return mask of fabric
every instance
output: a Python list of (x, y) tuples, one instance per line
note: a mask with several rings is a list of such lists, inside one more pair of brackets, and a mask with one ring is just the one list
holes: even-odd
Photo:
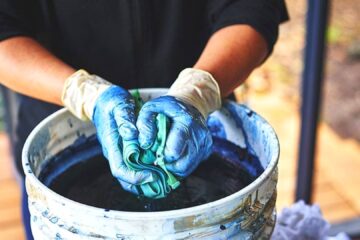
[[(128, 168), (137, 171), (149, 170), (155, 172), (159, 178), (156, 181), (139, 185), (138, 189), (140, 193), (149, 198), (164, 198), (172, 189), (176, 189), (181, 183), (166, 169), (165, 165), (163, 152), (164, 152), (167, 134), (169, 129), (169, 122), (166, 116), (160, 113), (156, 118), (158, 131), (156, 140), (151, 148), (147, 150), (141, 150), (139, 153), (137, 141), (123, 141), (121, 146), (123, 154), (124, 161)], [(135, 99), (137, 108), (137, 112), (140, 110), (143, 104), (142, 100), (138, 91), (134, 91), (132, 94)]]
[[(163, 0), (108, 0), (105, 5), (102, 1), (90, 0), (64, 0), (60, 1), (48, 0), (0, 0), (0, 41), (15, 36), (29, 36), (38, 40), (54, 54), (76, 69), (83, 68), (127, 89), (154, 87), (170, 87), (181, 70), (194, 65), (200, 55), (212, 33), (226, 26), (239, 23), (251, 25), (267, 39), (270, 50), (277, 38), (278, 24), (288, 18), (285, 6), (284, 0), (178, 0), (171, 1)], [(26, 137), (39, 121), (59, 107), (47, 104), (40, 101), (21, 96), (19, 113), (22, 117), (22, 124), (17, 126), (18, 135), (17, 143), (17, 167), (22, 174), (21, 157), (21, 150)]]
[(108, 161), (111, 172), (125, 190), (137, 194), (139, 193), (135, 188), (135, 186), (141, 183), (151, 182), (158, 177), (150, 171), (146, 171), (136, 172), (131, 170), (126, 166), (121, 152), (119, 148), (119, 142), (121, 139), (130, 141), (138, 139), (139, 132), (136, 126), (136, 106), (135, 101), (129, 91), (114, 84), (97, 97), (94, 108), (92, 121), (96, 129), (97, 138), (102, 148), (102, 152), (104, 156)]
[(167, 94), (173, 96), (194, 107), (199, 111), (206, 120), (208, 114), (220, 108), (221, 106), (221, 98), (220, 89), (217, 82), (210, 73), (198, 69), (188, 68), (183, 70), (175, 81), (170, 88)]
[(278, 216), (276, 220), (275, 228), (273, 234), (271, 238), (273, 240), (316, 240), (351, 240), (345, 233), (340, 233), (335, 236), (328, 236), (328, 232), (330, 228), (330, 224), (325, 220), (318, 205), (308, 205), (303, 201), (301, 200), (287, 208), (284, 208)]

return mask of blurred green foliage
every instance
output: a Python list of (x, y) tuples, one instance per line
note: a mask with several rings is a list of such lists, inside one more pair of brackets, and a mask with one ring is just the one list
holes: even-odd
[(339, 43), (341, 40), (341, 38), (342, 32), (340, 28), (333, 25), (329, 25), (326, 32), (326, 39), (328, 43), (333, 44)]

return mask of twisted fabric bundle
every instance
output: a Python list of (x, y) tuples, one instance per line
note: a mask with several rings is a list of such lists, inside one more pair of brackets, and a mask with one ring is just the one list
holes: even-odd
[[(137, 186), (140, 193), (149, 198), (157, 199), (166, 197), (169, 192), (173, 189), (176, 189), (180, 184), (173, 174), (168, 171), (165, 166), (164, 157), (163, 153), (165, 148), (166, 138), (169, 128), (170, 123), (167, 117), (163, 114), (159, 114), (156, 119), (157, 121), (157, 128), (158, 130), (156, 139), (151, 148), (144, 150), (138, 147), (138, 144), (136, 140), (127, 141), (123, 140), (121, 145), (124, 161), (127, 167), (132, 170), (137, 171), (149, 170), (154, 172), (158, 177), (158, 179), (152, 182), (142, 184)], [(135, 100), (137, 112), (141, 109), (143, 102), (138, 91), (131, 92)]]

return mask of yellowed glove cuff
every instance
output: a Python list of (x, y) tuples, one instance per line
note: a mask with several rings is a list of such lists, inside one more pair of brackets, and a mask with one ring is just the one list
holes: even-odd
[(206, 118), (212, 112), (220, 108), (221, 106), (221, 98), (220, 89), (218, 84), (211, 74), (205, 71), (191, 68), (187, 68), (181, 72), (176, 80), (172, 85), (169, 90), (167, 94), (178, 98), (186, 103), (191, 105), (198, 109), (202, 115)]
[(111, 83), (95, 75), (91, 75), (83, 69), (77, 71), (68, 78), (65, 83), (64, 86), (61, 99), (65, 107), (70, 111), (77, 117), (82, 120), (91, 120), (92, 118), (96, 100), (106, 89), (112, 85)]

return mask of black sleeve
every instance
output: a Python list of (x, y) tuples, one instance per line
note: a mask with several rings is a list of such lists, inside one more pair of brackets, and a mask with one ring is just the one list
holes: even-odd
[(0, 41), (4, 40), (11, 37), (18, 36), (28, 36), (33, 37), (36, 29), (36, 23), (38, 20), (39, 14), (35, 11), (38, 9), (35, 1), (31, 0), (0, 0)]
[(269, 55), (272, 51), (275, 43), (278, 37), (278, 28), (280, 23), (289, 19), (284, 0), (221, 0), (223, 1), (214, 0), (209, 3), (209, 17), (212, 32), (215, 32), (220, 29), (227, 26), (237, 24), (245, 24), (250, 26), (262, 35), (268, 44)]

